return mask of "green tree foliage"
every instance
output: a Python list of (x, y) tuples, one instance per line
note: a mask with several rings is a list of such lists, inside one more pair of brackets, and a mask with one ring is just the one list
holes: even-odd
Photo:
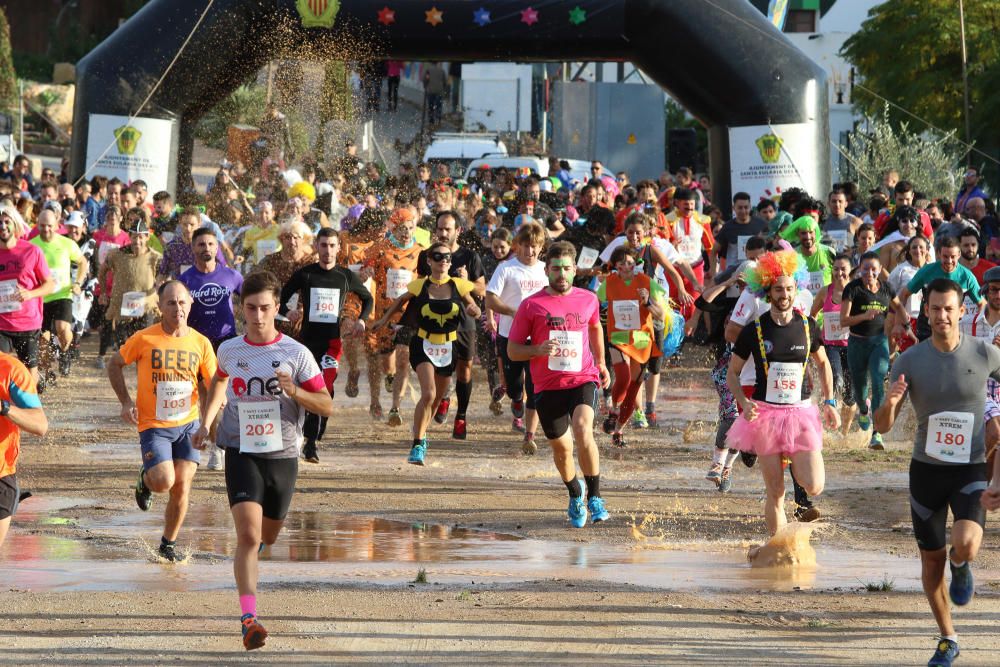
[(881, 187), (883, 172), (894, 168), (905, 178), (913, 183), (916, 190), (932, 197), (952, 197), (959, 185), (960, 164), (965, 152), (963, 144), (957, 140), (955, 130), (943, 136), (929, 131), (915, 132), (910, 129), (911, 124), (904, 121), (898, 124), (891, 123), (889, 106), (884, 104), (880, 114), (870, 118), (857, 129), (849, 134), (847, 145), (840, 147), (847, 159), (842, 162), (841, 175), (843, 179), (857, 182), (862, 193)]
[[(946, 131), (955, 129), (964, 140), (963, 96), (959, 10), (956, 0), (892, 0), (872, 8), (861, 29), (845, 42), (841, 54), (854, 65), (864, 86)], [(1000, 79), (1000, 3), (994, 0), (965, 0), (968, 76), (970, 91), (970, 118), (973, 143), (981, 147), (1000, 147), (1000, 125), (996, 122), (1000, 109), (1000, 97), (996, 93)], [(855, 105), (868, 115), (881, 114), (884, 101), (856, 87), (853, 96)], [(890, 121), (896, 123), (909, 118), (896, 109), (890, 109)]]
[(239, 86), (199, 120), (195, 133), (196, 137), (207, 145), (217, 148), (225, 148), (227, 140), (227, 128), (234, 124), (258, 126), (266, 111), (266, 88), (253, 84)]
[(14, 107), (17, 101), (17, 77), (14, 69), (10, 38), (10, 27), (4, 9), (0, 7), (0, 109), (10, 109)]

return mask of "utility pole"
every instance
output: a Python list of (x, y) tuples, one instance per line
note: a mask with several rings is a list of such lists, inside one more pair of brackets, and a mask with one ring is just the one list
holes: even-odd
[[(961, 41), (961, 59), (964, 103), (963, 108), (965, 131), (965, 140), (967, 144), (971, 144), (970, 115), (969, 88), (968, 84), (967, 61), (967, 52), (964, 7), (964, 0), (959, 0), (960, 37)], [(967, 163), (971, 153), (971, 149), (967, 149)]]

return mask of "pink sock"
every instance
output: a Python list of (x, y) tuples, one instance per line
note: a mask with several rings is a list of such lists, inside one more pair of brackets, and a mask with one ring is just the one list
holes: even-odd
[(251, 614), (256, 616), (256, 596), (252, 594), (250, 595), (240, 595), (239, 599), (242, 615)]

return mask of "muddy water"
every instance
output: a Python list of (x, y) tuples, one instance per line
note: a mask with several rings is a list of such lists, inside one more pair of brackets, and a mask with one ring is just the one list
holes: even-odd
[[(815, 563), (791, 567), (750, 567), (746, 559), (747, 543), (677, 543), (643, 532), (646, 524), (621, 526), (631, 539), (624, 545), (591, 544), (523, 539), (517, 536), (438, 525), (300, 511), (291, 513), (279, 542), (262, 553), (261, 584), (314, 586), (329, 583), (392, 585), (413, 581), (423, 568), (430, 583), (513, 582), (540, 579), (613, 582), (675, 590), (770, 590), (855, 588), (889, 579), (897, 590), (919, 590), (917, 560), (872, 552), (847, 551), (823, 542), (821, 532), (815, 539)], [(161, 517), (150, 514), (117, 515), (105, 520), (72, 520), (63, 516), (79, 499), (26, 500), (15, 526), (0, 553), (0, 580), (9, 588), (33, 590), (199, 590), (232, 587), (231, 558), (236, 541), (227, 509), (205, 506), (192, 508), (178, 544), (187, 559), (178, 565), (161, 562), (154, 555)], [(811, 551), (802, 541), (806, 531), (786, 541), (797, 549)], [(979, 573), (979, 581), (1000, 581), (1000, 573)]]

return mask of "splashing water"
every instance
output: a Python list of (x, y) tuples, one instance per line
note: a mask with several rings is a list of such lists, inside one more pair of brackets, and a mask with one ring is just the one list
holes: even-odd
[(748, 556), (752, 568), (784, 567), (816, 568), (816, 553), (810, 542), (810, 535), (823, 524), (807, 523), (790, 523), (781, 528), (765, 544), (751, 549)]

